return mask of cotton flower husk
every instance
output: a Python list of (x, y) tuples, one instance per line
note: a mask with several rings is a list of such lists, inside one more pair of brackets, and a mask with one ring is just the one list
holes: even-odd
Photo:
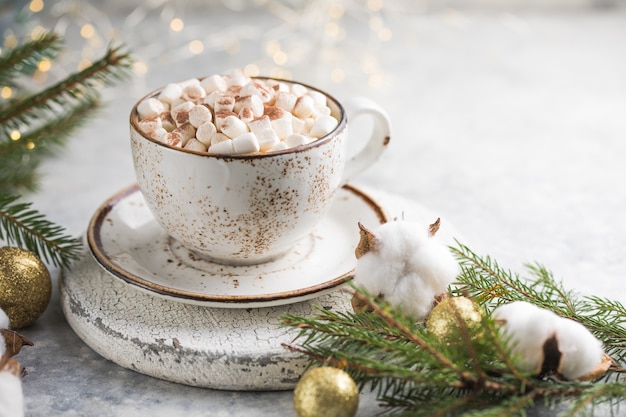
[(373, 233), (375, 237), (375, 249), (361, 255), (357, 262), (355, 273), (355, 284), (375, 295), (381, 296), (392, 305), (419, 320), (425, 319), (432, 308), (435, 296), (447, 290), (460, 271), (457, 263), (446, 246), (432, 236), (428, 228), (418, 223), (402, 221), (384, 223)]

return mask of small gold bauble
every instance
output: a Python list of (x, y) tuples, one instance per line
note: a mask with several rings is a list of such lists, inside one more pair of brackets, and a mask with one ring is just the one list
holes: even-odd
[(0, 252), (0, 306), (10, 319), (10, 327), (15, 330), (33, 323), (45, 310), (50, 300), (51, 294), (51, 281), (49, 272), (44, 263), (33, 253), (27, 250), (15, 247), (1, 247)]
[(344, 371), (331, 367), (319, 367), (307, 371), (298, 382), (294, 392), (294, 406), (298, 417), (353, 417), (357, 412), (359, 397), (358, 389), (352, 378)]
[(443, 300), (433, 308), (428, 317), (426, 323), (427, 330), (439, 340), (443, 342), (448, 342), (455, 334), (458, 335), (459, 323), (455, 310), (470, 331), (479, 327), (482, 320), (482, 313), (478, 305), (472, 300), (468, 298), (460, 296), (447, 298)]

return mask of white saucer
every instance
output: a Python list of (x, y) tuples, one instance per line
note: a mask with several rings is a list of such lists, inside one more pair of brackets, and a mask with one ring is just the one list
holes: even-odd
[(320, 296), (351, 279), (356, 263), (354, 251), (359, 239), (358, 221), (371, 228), (387, 220), (386, 212), (371, 198), (354, 186), (346, 185), (339, 191), (328, 215), (316, 228), (312, 234), (299, 243), (285, 256), (275, 261), (253, 266), (230, 266), (217, 264), (199, 258), (175, 240), (169, 237), (153, 216), (136, 184), (113, 195), (96, 211), (88, 226), (87, 241), (95, 260), (112, 275), (133, 286), (155, 295), (181, 302), (213, 307), (242, 308), (274, 306), (298, 302)]

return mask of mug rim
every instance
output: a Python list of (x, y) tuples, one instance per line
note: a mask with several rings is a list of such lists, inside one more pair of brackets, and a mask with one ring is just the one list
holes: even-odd
[[(195, 155), (209, 157), (228, 159), (255, 159), (272, 157), (300, 152), (323, 145), (333, 139), (341, 130), (345, 129), (347, 122), (347, 118), (345, 109), (339, 100), (333, 96), (318, 88), (302, 82), (266, 76), (255, 76), (250, 79), (271, 80), (301, 85), (308, 89), (316, 91), (322, 94), (336, 105), (340, 115), (340, 119), (336, 127), (329, 133), (307, 144), (292, 147), (278, 151), (241, 154), (229, 154), (202, 152), (173, 146), (148, 137), (139, 127), (138, 123), (139, 121), (137, 108), (141, 102), (149, 98), (157, 96), (166, 86), (156, 88), (136, 101), (131, 110), (129, 119), (132, 129), (144, 139), (164, 148)], [(208, 76), (197, 77), (198, 80), (202, 80)]]

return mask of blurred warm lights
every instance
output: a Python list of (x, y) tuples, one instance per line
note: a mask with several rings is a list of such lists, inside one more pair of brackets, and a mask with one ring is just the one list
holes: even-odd
[(339, 3), (332, 3), (329, 7), (328, 13), (330, 18), (334, 19), (338, 19), (342, 17), (345, 13), (345, 9), (343, 5)]
[(44, 4), (42, 0), (33, 0), (30, 2), (29, 9), (31, 12), (36, 13), (42, 11), (44, 7)]
[(376, 12), (381, 11), (383, 8), (383, 0), (367, 0), (367, 6), (369, 10)]
[(385, 27), (378, 31), (378, 36), (380, 40), (386, 42), (391, 40), (392, 38), (392, 31), (388, 28)]
[(95, 29), (92, 25), (87, 23), (82, 26), (80, 30), (80, 35), (85, 39), (89, 39), (93, 37), (95, 33)]
[(136, 75), (141, 76), (145, 75), (148, 71), (148, 67), (146, 63), (142, 61), (137, 61), (133, 63), (132, 70)]
[(10, 136), (11, 140), (16, 141), (20, 139), (21, 139), (21, 133), (17, 130), (13, 130), (10, 132)]
[(345, 72), (343, 69), (339, 68), (335, 68), (331, 71), (330, 76), (331, 80), (336, 83), (340, 83), (344, 81), (345, 79)]
[(4, 99), (8, 99), (12, 97), (13, 93), (13, 91), (10, 87), (6, 86), (5, 86), (0, 89), (0, 97)]
[[(134, 74), (141, 77), (149, 72), (149, 64), (170, 64), (176, 59), (187, 59), (207, 52), (224, 53), (236, 56), (250, 50), (247, 43), (254, 42), (261, 47), (258, 56), (248, 55), (247, 60), (255, 62), (244, 66), (244, 73), (249, 76), (265, 75), (290, 80), (294, 68), (309, 67), (309, 58), (314, 58), (322, 70), (316, 74), (323, 74), (333, 83), (345, 83), (348, 74), (358, 73), (370, 88), (380, 88), (388, 79), (377, 52), (383, 43), (391, 41), (394, 37), (385, 8), (389, 4), (382, 0), (323, 0), (312, 2), (310, 7), (300, 7), (298, 2), (287, 0), (253, 0), (249, 6), (264, 9), (278, 19), (277, 26), (264, 32), (256, 25), (243, 26), (241, 31), (235, 30), (225, 22), (212, 28), (209, 38), (204, 23), (187, 14), (183, 4), (169, 0), (138, 2), (131, 12), (133, 19), (127, 19), (122, 27), (113, 25), (106, 12), (106, 2), (101, 3), (100, 10), (83, 6), (75, 0), (58, 0), (53, 7), (46, 3), (48, 15), (65, 11), (56, 26), (46, 26), (63, 36), (77, 29), (84, 42), (83, 50), (76, 48), (72, 67), (78, 61), (78, 70), (86, 69), (99, 56), (109, 40), (123, 37), (119, 31), (149, 30), (137, 27), (136, 22), (149, 15), (155, 16), (166, 27), (162, 51), (158, 51), (153, 36), (142, 35), (146, 40), (145, 51), (136, 48), (139, 55), (146, 51), (145, 60), (136, 60), (131, 68)], [(15, 48), (19, 42), (15, 34), (36, 40), (49, 30), (38, 24), (34, 14), (44, 10), (44, 0), (27, 0), (34, 27), (27, 32), (14, 32), (10, 28), (3, 31), (0, 51)], [(34, 81), (43, 82), (68, 68), (62, 62), (53, 64), (48, 58), (39, 62), (33, 76)], [(453, 10), (448, 10), (444, 18), (449, 22), (457, 22), (463, 17)], [(15, 95), (11, 87), (0, 87), (0, 98), (7, 100)], [(370, 36), (360, 37), (363, 30), (353, 30), (353, 24), (359, 29), (370, 30)]]
[(78, 65), (78, 70), (81, 71), (89, 67), (92, 63), (92, 61), (88, 59), (84, 58), (82, 59), (81, 59)]
[(37, 25), (31, 30), (31, 34), (30, 35), (32, 40), (36, 40), (40, 38), (45, 32), (46, 34), (46, 29), (42, 26), (41, 25)]
[(38, 63), (37, 67), (38, 71), (42, 72), (46, 72), (49, 71), (52, 65), (51, 61), (49, 59), (45, 58)]
[(171, 30), (175, 32), (179, 32), (183, 30), (184, 26), (184, 23), (182, 19), (178, 18), (173, 18), (170, 22), (169, 26)]
[(259, 67), (255, 64), (249, 64), (245, 66), (243, 71), (245, 75), (249, 76), (250, 77), (255, 77), (260, 75), (260, 71)]
[(188, 48), (189, 50), (192, 54), (197, 55), (203, 52), (204, 48), (204, 45), (202, 41), (198, 40), (193, 40), (189, 43)]
[(18, 41), (16, 36), (12, 33), (10, 33), (5, 36), (4, 41), (4, 46), (5, 48), (10, 49), (14, 48), (18, 45)]

